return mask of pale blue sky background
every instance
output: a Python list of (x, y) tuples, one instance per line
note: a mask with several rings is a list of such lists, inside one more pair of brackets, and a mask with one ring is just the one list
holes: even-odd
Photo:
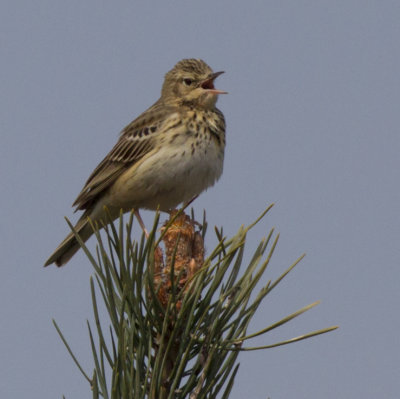
[[(400, 119), (400, 1), (146, 1), (26, 1), (2, 0), (0, 7), (1, 76), (0, 87), (1, 254), (0, 305), (0, 398), (90, 398), (89, 388), (70, 358), (50, 321), (54, 316), (88, 372), (93, 367), (85, 319), (92, 318), (88, 279), (93, 270), (81, 253), (65, 269), (43, 268), (42, 263), (68, 231), (63, 216), (72, 216), (71, 204), (91, 171), (114, 144), (120, 130), (158, 98), (164, 73), (183, 57), (203, 58), (215, 70), (226, 70), (226, 74), (218, 79), (218, 87), (231, 93), (221, 98), (218, 105), (227, 118), (227, 144), (224, 176), (219, 183), (193, 204), (199, 216), (205, 207), (210, 225), (223, 225), (226, 233), (232, 236), (242, 223), (250, 223), (270, 202), (276, 202), (275, 208), (250, 236), (249, 249), (274, 225), (282, 235), (265, 280), (276, 277), (304, 251), (308, 256), (263, 305), (250, 329), (254, 331), (319, 298), (321, 305), (270, 336), (260, 337), (254, 344), (267, 344), (337, 323), (339, 331), (293, 345), (262, 352), (241, 354), (241, 366), (231, 398), (326, 398), (398, 398), (400, 387), (399, 291), (400, 275), (400, 191), (399, 187)], [(210, 230), (208, 246), (216, 244)]]

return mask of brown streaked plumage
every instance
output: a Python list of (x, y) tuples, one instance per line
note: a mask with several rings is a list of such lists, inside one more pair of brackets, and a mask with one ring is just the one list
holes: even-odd
[[(222, 72), (214, 73), (204, 61), (196, 59), (184, 59), (176, 64), (173, 69), (166, 74), (160, 99), (123, 130), (116, 145), (92, 173), (72, 206), (84, 211), (75, 228), (84, 242), (93, 234), (88, 218), (95, 222), (103, 219), (105, 206), (113, 218), (118, 218), (121, 208), (124, 212), (141, 208), (155, 210), (169, 211), (179, 204), (190, 200), (215, 183), (222, 174), (225, 143), (225, 122), (223, 114), (215, 107), (218, 95), (226, 92), (215, 89), (213, 82)], [(45, 266), (54, 263), (58, 266), (65, 265), (80, 247), (72, 232), (64, 240), (46, 262)]]

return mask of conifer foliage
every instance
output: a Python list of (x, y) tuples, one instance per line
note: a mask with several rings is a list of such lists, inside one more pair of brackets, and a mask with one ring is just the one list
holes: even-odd
[(96, 255), (91, 254), (83, 242), (80, 243), (94, 269), (94, 275), (90, 282), (94, 315), (94, 326), (88, 322), (89, 335), (94, 359), (94, 370), (90, 377), (82, 368), (56, 323), (56, 328), (73, 359), (90, 385), (93, 398), (170, 399), (228, 398), (239, 367), (237, 359), (240, 352), (265, 349), (301, 340), (333, 330), (336, 326), (326, 328), (283, 341), (259, 347), (250, 347), (250, 340), (281, 326), (318, 304), (315, 302), (254, 333), (247, 333), (249, 324), (262, 301), (300, 261), (302, 257), (297, 260), (275, 281), (269, 281), (263, 286), (259, 287), (279, 238), (273, 229), (261, 241), (249, 261), (244, 262), (244, 250), (248, 231), (266, 215), (272, 205), (252, 225), (242, 228), (231, 238), (224, 237), (222, 230), (215, 230), (217, 245), (209, 254), (205, 255), (204, 242), (206, 222), (199, 224), (182, 212), (174, 213), (163, 227), (159, 229), (159, 214), (157, 214), (148, 238), (142, 237), (140, 242), (133, 240), (132, 228), (137, 227), (132, 214), (126, 222), (121, 214), (119, 223), (104, 224), (104, 237), (99, 233), (98, 226), (93, 226), (98, 242)]

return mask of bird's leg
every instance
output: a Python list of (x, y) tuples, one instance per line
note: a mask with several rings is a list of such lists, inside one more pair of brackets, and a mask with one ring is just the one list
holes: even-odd
[(146, 239), (150, 238), (149, 237), (149, 234), (145, 226), (140, 214), (138, 210), (135, 209), (134, 212), (134, 214), (140, 225), (145, 235)]

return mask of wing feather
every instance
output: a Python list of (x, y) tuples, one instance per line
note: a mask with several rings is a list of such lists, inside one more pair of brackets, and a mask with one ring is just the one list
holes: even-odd
[(89, 208), (104, 191), (113, 184), (118, 177), (139, 160), (154, 148), (156, 138), (163, 129), (163, 123), (174, 110), (158, 102), (150, 108), (125, 128), (121, 133), (119, 140), (110, 152), (96, 168), (89, 177), (82, 190), (76, 199), (73, 205), (77, 207), (76, 210), (81, 210)]

